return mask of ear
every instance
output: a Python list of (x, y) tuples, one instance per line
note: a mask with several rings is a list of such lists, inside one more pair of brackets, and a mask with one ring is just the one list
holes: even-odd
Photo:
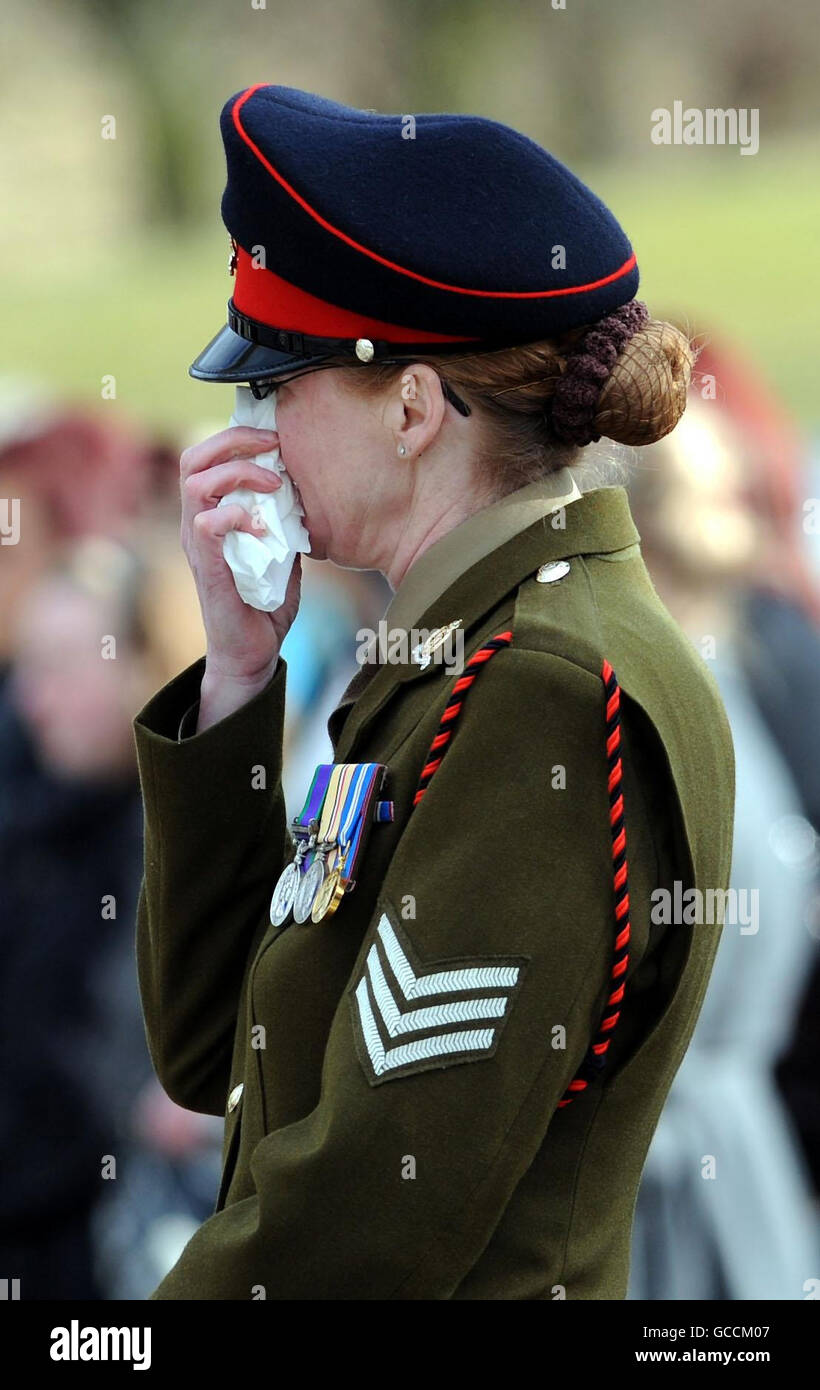
[(391, 393), (385, 420), (393, 439), (393, 446), (396, 453), (403, 446), (406, 458), (417, 457), (436, 440), (444, 420), (446, 405), (437, 373), (428, 364), (410, 364), (390, 388)]

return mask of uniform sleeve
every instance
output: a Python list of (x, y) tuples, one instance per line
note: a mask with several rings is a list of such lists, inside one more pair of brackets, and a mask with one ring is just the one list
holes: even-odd
[(281, 657), (269, 684), (246, 704), (207, 729), (179, 740), (180, 719), (198, 699), (205, 661), (203, 656), (160, 690), (133, 719), (144, 810), (144, 866), (137, 911), (136, 949), (139, 984), (148, 1046), (157, 1077), (169, 1097), (185, 1108), (223, 1117), (241, 984), (255, 934), (265, 929), (271, 885), (281, 871), (290, 844), (281, 779), (286, 663)]
[[(588, 672), (548, 654), (508, 649), (491, 659), (470, 691), (449, 749), (400, 836), (350, 979), (333, 1018), (324, 1057), (319, 1102), (303, 1119), (266, 1134), (249, 1156), (255, 1193), (220, 1210), (201, 1225), (152, 1299), (448, 1299), (488, 1242), (516, 1186), (532, 1163), (556, 1108), (594, 1036), (607, 994), (615, 931), (602, 683)], [(341, 919), (315, 930), (344, 930)]]

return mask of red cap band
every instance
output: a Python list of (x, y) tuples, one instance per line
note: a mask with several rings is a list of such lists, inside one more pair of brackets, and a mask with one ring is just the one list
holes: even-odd
[(318, 337), (343, 338), (369, 337), (404, 343), (476, 342), (457, 335), (444, 335), (426, 331), (420, 331), (372, 318), (338, 307), (294, 286), (270, 270), (254, 267), (252, 256), (240, 246), (236, 246), (237, 263), (233, 302), (240, 312), (267, 326)]

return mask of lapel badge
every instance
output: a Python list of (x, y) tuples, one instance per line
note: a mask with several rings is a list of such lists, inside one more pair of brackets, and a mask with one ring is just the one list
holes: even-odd
[(542, 564), (538, 569), (535, 576), (537, 582), (542, 583), (550, 583), (555, 582), (565, 577), (570, 570), (570, 563), (566, 560), (556, 560), (558, 561), (549, 562)]
[(411, 660), (422, 669), (426, 669), (432, 658), (432, 653), (442, 645), (450, 633), (461, 626), (462, 620), (458, 619), (442, 627), (435, 629), (425, 640), (414, 648), (411, 653)]

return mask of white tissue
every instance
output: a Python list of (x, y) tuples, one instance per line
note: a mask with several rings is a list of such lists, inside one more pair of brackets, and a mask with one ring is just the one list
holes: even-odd
[[(232, 571), (240, 597), (248, 604), (263, 611), (272, 612), (282, 605), (296, 552), (311, 552), (309, 534), (300, 519), (305, 514), (298, 491), (287, 473), (277, 446), (273, 451), (254, 456), (254, 463), (276, 472), (282, 479), (282, 486), (273, 493), (261, 493), (248, 488), (238, 488), (224, 495), (218, 504), (239, 503), (255, 518), (260, 517), (269, 529), (259, 534), (231, 531), (224, 537), (223, 554)], [(237, 385), (234, 410), (229, 426), (247, 425), (260, 429), (276, 429), (275, 391), (261, 401), (255, 400), (249, 387)]]

